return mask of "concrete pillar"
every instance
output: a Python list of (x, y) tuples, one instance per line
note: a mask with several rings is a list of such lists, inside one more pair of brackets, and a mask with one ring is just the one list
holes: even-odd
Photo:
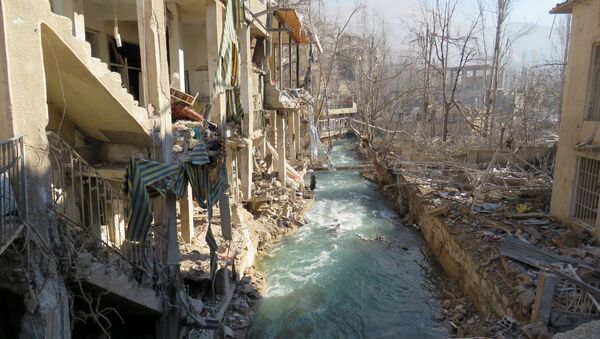
[(190, 184), (188, 184), (186, 190), (184, 197), (179, 201), (180, 206), (181, 226), (181, 231), (183, 240), (187, 243), (191, 243), (193, 238), (195, 234), (194, 225), (194, 208), (192, 194), (192, 189)]
[[(167, 3), (167, 7), (171, 15), (171, 20), (169, 23), (169, 51), (170, 81), (172, 87), (185, 92), (185, 69), (183, 43), (183, 36), (181, 15), (181, 11), (179, 5), (175, 3)], [(193, 217), (194, 213), (193, 196), (191, 186), (188, 184), (185, 195), (179, 200), (181, 225), (180, 226), (183, 240), (187, 243), (191, 243), (194, 236), (194, 221)]]
[[(152, 105), (155, 114), (159, 115), (160, 125), (160, 149), (157, 153), (159, 162), (172, 162), (172, 137), (169, 76), (167, 58), (165, 9), (163, 0), (136, 0), (138, 35), (140, 39), (140, 45), (144, 101), (147, 106)], [(156, 199), (154, 203), (156, 213), (154, 217), (156, 222), (162, 224), (167, 243), (167, 264), (169, 269), (168, 273), (174, 281), (178, 277), (179, 251), (176, 217), (176, 198), (174, 194), (168, 192), (165, 197)], [(179, 312), (175, 309), (170, 309), (157, 324), (157, 338), (172, 338), (179, 337)], [(176, 302), (174, 286), (170, 286), (169, 294), (172, 303)]]
[(243, 200), (250, 200), (252, 195), (252, 184), (253, 162), (253, 154), (252, 139), (248, 138), (248, 145), (240, 151), (240, 163), (241, 185), (241, 195)]
[(297, 110), (294, 114), (294, 130), (295, 140), (294, 138), (296, 154), (294, 154), (297, 162), (301, 162), (302, 160), (302, 153), (301, 132), (301, 122), (302, 124), (301, 116), (301, 112)]
[(181, 11), (178, 4), (169, 2), (167, 3), (167, 7), (171, 15), (171, 20), (169, 23), (169, 51), (170, 79), (172, 87), (185, 92), (185, 77), (183, 39), (183, 33), (181, 15)]
[(294, 134), (295, 130), (294, 125), (295, 127), (295, 121), (294, 116), (296, 112), (292, 111), (286, 114), (287, 122), (287, 137), (286, 135), (287, 143), (287, 152), (290, 162), (293, 163), (295, 162), (295, 156), (296, 152), (295, 147), (295, 139), (294, 141), (295, 136)]
[[(29, 211), (29, 223), (36, 228), (35, 234), (45, 243), (60, 240), (57, 235), (59, 225), (48, 217), (48, 207), (51, 202), (51, 162), (47, 151), (48, 145), (46, 130), (48, 123), (47, 89), (44, 68), (44, 52), (49, 53), (47, 43), (43, 42), (42, 36), (47, 28), (43, 24), (40, 28), (40, 18), (47, 18), (50, 11), (50, 3), (36, 0), (21, 0), (17, 1), (0, 1), (0, 61), (2, 65), (2, 75), (0, 88), (3, 106), (1, 110), (0, 121), (2, 137), (24, 135), (26, 158), (28, 162), (26, 170), (27, 196)], [(58, 272), (55, 262), (51, 260), (35, 246), (30, 246), (28, 254), (30, 264), (35, 282), (35, 288), (30, 289), (24, 299), (27, 310), (21, 322), (20, 338), (70, 338), (69, 302), (67, 290), (63, 280)]]
[(252, 95), (253, 91), (253, 84), (251, 38), (250, 26), (244, 25), (239, 30), (238, 34), (240, 43), (240, 89), (241, 103), (245, 114), (242, 125), (243, 136), (247, 144), (245, 148), (241, 150), (240, 157), (241, 192), (243, 200), (250, 200), (252, 193), (253, 153), (253, 142), (252, 138), (254, 129), (254, 114), (255, 114)]
[(278, 87), (279, 89), (283, 89), (284, 87), (282, 75), (283, 57), (282, 58), (283, 51), (283, 47), (282, 49), (283, 44), (282, 35), (282, 27), (281, 23), (278, 18), (278, 47), (277, 54), (278, 60), (277, 58), (278, 76)]
[(278, 158), (277, 167), (279, 180), (284, 187), (286, 184), (286, 177), (287, 179), (286, 170), (286, 152), (285, 148), (286, 134), (285, 122), (286, 118), (285, 114), (277, 114), (276, 120), (277, 130), (278, 130), (277, 137), (277, 148)]
[[(158, 161), (171, 162), (172, 158), (172, 138), (169, 77), (166, 57), (167, 53), (165, 31), (166, 33), (164, 1), (160, 0), (137, 0), (138, 33), (140, 37), (146, 37), (146, 39), (140, 39), (140, 46), (142, 65), (142, 76), (146, 103), (153, 106), (155, 114), (160, 115), (160, 129), (161, 149), (158, 153)], [(161, 215), (154, 217), (166, 227), (168, 246), (167, 260), (170, 265), (179, 265), (179, 250), (177, 244), (177, 234), (175, 210), (175, 195), (168, 194), (160, 203), (165, 204), (159, 210)]]
[(268, 138), (269, 141), (274, 148), (277, 149), (278, 140), (277, 135), (277, 112), (274, 110), (270, 111), (269, 110), (270, 117), (270, 121), (271, 131), (270, 138)]
[[(217, 70), (219, 56), (219, 52), (223, 30), (224, 12), (224, 8), (220, 1), (210, 1), (206, 8), (206, 23), (207, 43), (206, 47), (208, 64), (209, 91), (212, 91), (212, 86)], [(213, 100), (210, 113), (209, 120), (218, 125), (222, 132), (224, 132), (226, 127), (226, 108), (225, 95), (221, 94)]]

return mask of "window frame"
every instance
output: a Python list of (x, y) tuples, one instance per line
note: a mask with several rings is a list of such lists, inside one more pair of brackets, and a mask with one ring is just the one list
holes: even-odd
[[(590, 60), (588, 70), (588, 81), (586, 89), (586, 94), (584, 114), (583, 121), (600, 121), (600, 41), (597, 41), (592, 44)], [(593, 102), (592, 104), (593, 97), (592, 93), (597, 93), (596, 114), (591, 113)]]

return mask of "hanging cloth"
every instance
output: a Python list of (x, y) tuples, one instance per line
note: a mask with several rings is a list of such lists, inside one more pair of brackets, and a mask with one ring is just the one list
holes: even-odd
[(156, 183), (161, 180), (178, 173), (179, 169), (179, 164), (167, 164), (145, 159), (138, 159), (130, 158), (130, 162), (127, 171), (127, 186), (126, 188), (130, 203), (129, 214), (129, 222), (126, 234), (126, 239), (131, 241), (142, 242), (145, 240), (152, 221), (152, 208), (151, 199), (147, 187)]
[(193, 149), (190, 154), (188, 159), (193, 165), (197, 165), (200, 166), (206, 164), (208, 164), (210, 161), (208, 153), (206, 144), (203, 139), (199, 139), (197, 144)]
[(238, 52), (238, 46), (236, 30), (236, 26), (234, 20), (234, 0), (227, 0), (226, 11), (220, 48), (215, 77), (212, 86), (211, 98), (213, 99), (218, 95), (223, 93), (228, 89), (233, 89), (237, 84), (239, 69), (237, 64), (239, 59)]
[(210, 271), (211, 277), (215, 276), (217, 268), (217, 254), (218, 245), (214, 237), (212, 230), (212, 225), (213, 207), (219, 200), (223, 184), (221, 175), (218, 175), (215, 180), (211, 180), (209, 166), (199, 166), (187, 163), (185, 163), (184, 167), (191, 185), (194, 197), (201, 207), (207, 209), (208, 217), (208, 230), (205, 238), (210, 250)]

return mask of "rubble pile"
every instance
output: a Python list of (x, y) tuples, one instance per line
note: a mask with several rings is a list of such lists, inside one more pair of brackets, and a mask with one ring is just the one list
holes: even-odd
[(202, 122), (183, 120), (178, 120), (172, 124), (173, 140), (173, 156), (175, 161), (184, 161), (188, 159), (190, 153), (195, 147), (201, 143), (200, 139), (205, 143), (211, 162), (215, 161), (219, 152), (222, 147), (222, 140), (216, 125), (208, 122)]
[[(458, 292), (445, 293), (444, 310), (435, 318), (449, 323), (457, 335), (543, 338), (552, 333), (561, 332), (591, 320), (600, 319), (600, 269), (600, 249), (590, 234), (574, 231), (548, 215), (552, 182), (552, 178), (544, 171), (529, 163), (516, 161), (508, 167), (492, 162), (485, 169), (452, 160), (412, 162), (400, 159), (391, 153), (379, 164), (396, 179), (396, 184), (386, 185), (383, 190), (401, 205), (403, 212), (410, 212), (405, 219), (405, 224), (412, 224), (416, 227), (423, 214), (438, 219), (463, 253), (467, 254), (482, 278), (490, 282), (510, 307), (494, 314), (477, 314), (472, 304)], [(424, 208), (415, 209), (415, 203)], [(381, 181), (379, 172), (375, 176)]]
[(312, 197), (310, 193), (300, 191), (283, 186), (277, 179), (277, 172), (269, 173), (265, 171), (253, 178), (253, 185), (256, 195), (248, 205), (250, 210), (257, 219), (258, 222), (268, 227), (263, 227), (259, 232), (259, 237), (258, 250), (262, 251), (268, 248), (273, 241), (295, 230), (303, 224), (303, 215), (308, 203)]
[[(220, 319), (225, 326), (206, 330), (218, 331), (224, 337), (244, 337), (254, 313), (254, 308), (265, 288), (264, 276), (251, 266), (246, 265), (248, 258), (265, 250), (276, 240), (302, 226), (303, 212), (310, 201), (310, 196), (288, 187), (284, 187), (276, 179), (278, 174), (265, 172), (254, 176), (255, 197), (244, 205), (237, 203), (232, 204), (231, 208), (233, 240), (227, 242), (221, 234), (219, 209), (215, 207), (213, 218), (213, 232), (218, 245), (219, 269), (215, 283), (215, 297), (212, 293), (210, 275), (210, 252), (204, 237), (208, 221), (206, 211), (196, 205), (194, 209), (195, 237), (189, 245), (180, 240), (181, 262), (181, 274), (192, 296), (202, 304), (201, 316), (205, 319)], [(236, 275), (240, 282), (234, 283)], [(241, 268), (245, 272), (238, 272)]]

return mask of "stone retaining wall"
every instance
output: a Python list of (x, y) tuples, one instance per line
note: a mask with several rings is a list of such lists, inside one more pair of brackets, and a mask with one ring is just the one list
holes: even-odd
[(447, 225), (443, 216), (428, 214), (433, 208), (426, 205), (424, 200), (419, 197), (417, 186), (410, 185), (402, 175), (395, 174), (388, 170), (379, 163), (372, 151), (366, 151), (363, 148), (362, 153), (371, 159), (375, 168), (376, 179), (380, 185), (393, 186), (393, 196), (395, 208), (401, 213), (408, 213), (412, 219), (419, 227), (425, 240), (441, 265), (450, 277), (456, 280), (462, 291), (475, 306), (481, 315), (486, 316), (491, 315), (499, 318), (508, 315), (519, 321), (529, 321), (529, 311), (521, 306), (516, 299), (506, 287), (498, 283), (500, 279), (496, 274), (484, 271), (474, 256), (475, 254), (464, 249), (458, 233)]

